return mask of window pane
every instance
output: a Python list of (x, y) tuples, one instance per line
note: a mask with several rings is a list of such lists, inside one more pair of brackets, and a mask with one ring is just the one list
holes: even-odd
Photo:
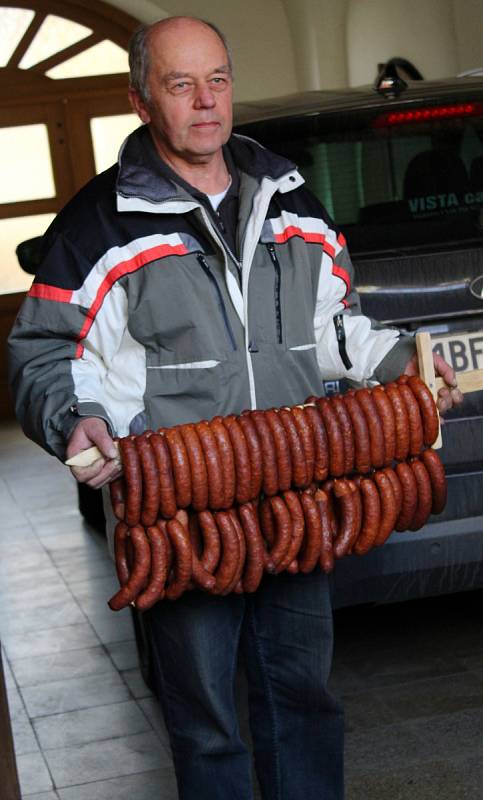
[(0, 184), (0, 203), (14, 202), (55, 197), (55, 187), (52, 170), (47, 130), (47, 126), (43, 124), (33, 124), (0, 128), (0, 173), (2, 177)]
[(128, 72), (128, 59), (127, 52), (122, 48), (107, 39), (84, 51), (49, 70), (45, 74), (51, 78), (58, 79)]
[(0, 67), (5, 67), (29, 25), (33, 17), (35, 12), (27, 9), (11, 8), (0, 8), (0, 28), (1, 32), (0, 41)]
[(98, 173), (110, 167), (117, 159), (120, 147), (127, 135), (140, 125), (140, 119), (133, 113), (119, 115), (99, 117), (90, 120), (95, 160), (96, 172)]
[(43, 22), (32, 43), (23, 57), (19, 64), (20, 68), (26, 69), (67, 47), (74, 44), (92, 33), (91, 29), (67, 19), (52, 15), (48, 15)]
[(17, 245), (26, 240), (43, 234), (55, 216), (54, 214), (43, 214), (39, 215), (0, 220), (0, 294), (16, 292), (28, 290), (33, 280), (33, 276), (23, 271), (19, 264), (15, 252)]

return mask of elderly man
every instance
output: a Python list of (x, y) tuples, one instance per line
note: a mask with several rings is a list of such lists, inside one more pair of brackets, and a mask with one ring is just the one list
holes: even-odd
[[(76, 478), (97, 489), (119, 474), (112, 437), (257, 408), (296, 404), (310, 394), (323, 394), (323, 378), (348, 377), (358, 382), (391, 380), (415, 369), (413, 341), (393, 329), (377, 329), (360, 313), (346, 243), (316, 199), (305, 188), (295, 165), (242, 137), (232, 135), (232, 67), (224, 39), (216, 28), (196, 18), (174, 17), (138, 31), (131, 44), (131, 102), (144, 125), (126, 139), (118, 164), (89, 183), (62, 211), (45, 236), (43, 263), (11, 334), (12, 376), (18, 414), (28, 435), (62, 459), (96, 443), (104, 457), (90, 467), (73, 469)], [(266, 800), (340, 800), (343, 796), (343, 714), (327, 690), (332, 648), (331, 606), (326, 576), (316, 570), (313, 574), (267, 576), (255, 594), (218, 596), (189, 591), (175, 602), (163, 601), (147, 613), (160, 697), (170, 738), (181, 800), (248, 800), (253, 797), (250, 759), (239, 732), (233, 690), (238, 651), (242, 653), (249, 684), (250, 719), (258, 780)], [(447, 390), (439, 399), (442, 409), (462, 400), (456, 390)], [(455, 375), (440, 358), (436, 367), (451, 384)]]

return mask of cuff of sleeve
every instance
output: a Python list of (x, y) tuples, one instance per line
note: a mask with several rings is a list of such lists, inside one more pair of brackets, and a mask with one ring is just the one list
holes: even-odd
[(416, 351), (416, 344), (414, 338), (403, 334), (392, 348), (382, 360), (374, 371), (373, 379), (383, 384), (394, 380), (402, 374), (409, 361)]
[(113, 437), (113, 425), (107, 413), (102, 405), (93, 401), (85, 401), (76, 403), (70, 406), (69, 413), (66, 418), (62, 427), (62, 435), (67, 442), (76, 426), (83, 417), (95, 417), (103, 419), (106, 423), (108, 428), (109, 434)]

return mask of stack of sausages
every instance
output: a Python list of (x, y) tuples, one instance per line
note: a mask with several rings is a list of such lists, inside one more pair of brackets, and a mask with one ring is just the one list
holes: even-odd
[(132, 603), (144, 611), (163, 598), (176, 599), (187, 590), (196, 587), (215, 594), (256, 591), (264, 572), (310, 572), (319, 565), (326, 573), (332, 571), (335, 560), (349, 553), (363, 554), (384, 543), (393, 530), (418, 530), (432, 514), (441, 512), (446, 502), (446, 480), (440, 459), (431, 446), (438, 436), (439, 422), (435, 403), (427, 386), (417, 376), (401, 376), (396, 382), (325, 398), (309, 397), (304, 404), (288, 408), (250, 411), (128, 437), (118, 440), (124, 476), (111, 484), (111, 501), (118, 521), (114, 539), (117, 574), (122, 588), (108, 601), (114, 611)]

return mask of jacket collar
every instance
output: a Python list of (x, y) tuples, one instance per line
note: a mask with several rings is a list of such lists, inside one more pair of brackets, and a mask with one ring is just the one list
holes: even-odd
[[(119, 169), (116, 187), (119, 202), (118, 207), (126, 208), (132, 204), (122, 202), (122, 198), (128, 201), (136, 198), (151, 204), (155, 204), (177, 202), (193, 202), (193, 198), (188, 191), (173, 180), (173, 172), (159, 157), (148, 128), (144, 124), (126, 138), (119, 155)], [(281, 192), (295, 188), (303, 182), (294, 163), (269, 151), (253, 140), (233, 133), (226, 146), (237, 168), (255, 178), (261, 183), (264, 178), (280, 183)], [(290, 177), (291, 185), (285, 185), (284, 177)], [(298, 176), (297, 180), (293, 180), (294, 175)]]

